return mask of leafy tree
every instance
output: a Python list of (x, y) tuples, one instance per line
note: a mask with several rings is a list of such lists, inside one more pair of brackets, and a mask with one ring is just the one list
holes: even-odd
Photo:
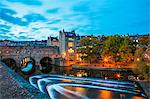
[(111, 57), (112, 60), (114, 57), (118, 58), (115, 56), (119, 55), (117, 53), (119, 48), (118, 44), (120, 43), (120, 37), (117, 35), (113, 36), (111, 36), (107, 38), (104, 42), (103, 46), (103, 50), (102, 57), (109, 57), (107, 56)]
[(148, 46), (150, 43), (150, 36), (141, 36), (139, 39), (139, 44)]
[(119, 52), (121, 59), (121, 61), (125, 62), (129, 62), (133, 59), (135, 50), (135, 47), (132, 45), (134, 44), (133, 40), (128, 37), (125, 36), (120, 39), (122, 39), (120, 43)]
[(133, 69), (134, 73), (138, 74), (139, 77), (143, 77), (149, 81), (150, 81), (150, 59), (149, 61), (150, 55), (150, 48), (146, 48), (142, 47), (142, 48), (137, 49), (135, 55), (135, 63), (137, 66), (137, 67)]
[(80, 42), (81, 48), (79, 48), (77, 49), (77, 53), (80, 53), (81, 54), (81, 58), (86, 61), (90, 62), (90, 63), (95, 61), (100, 57), (101, 49), (101, 45), (100, 41), (96, 38), (92, 36), (90, 37), (86, 37), (82, 38)]
[(133, 46), (133, 41), (128, 37), (124, 36), (114, 35), (115, 36), (111, 36), (106, 39), (103, 44), (103, 48), (102, 57), (110, 57), (111, 59), (112, 60), (116, 62), (123, 61), (131, 61), (132, 57), (133, 57), (134, 51), (135, 50)]

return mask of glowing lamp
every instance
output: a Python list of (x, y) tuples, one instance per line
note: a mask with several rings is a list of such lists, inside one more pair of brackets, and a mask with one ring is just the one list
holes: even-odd
[(140, 61), (139, 57), (138, 59), (137, 57), (137, 61)]
[(80, 74), (77, 74), (77, 77), (82, 77), (82, 74), (78, 73)]
[(108, 62), (108, 59), (106, 58), (103, 59), (105, 60), (103, 61)]
[(116, 74), (116, 77), (119, 78), (121, 77), (120, 74)]

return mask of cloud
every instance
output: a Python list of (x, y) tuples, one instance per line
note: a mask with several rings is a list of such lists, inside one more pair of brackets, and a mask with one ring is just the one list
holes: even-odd
[(55, 20), (54, 18), (53, 20), (47, 23), (48, 24), (55, 24), (61, 22), (61, 19), (57, 19)]
[(65, 20), (69, 20), (75, 17), (82, 16), (82, 15), (78, 13), (73, 13), (75, 14), (64, 15), (63, 18)]
[(31, 13), (31, 14), (26, 15), (22, 18), (24, 18), (29, 22), (33, 22), (42, 21), (46, 21), (47, 19), (43, 16), (40, 14), (35, 13)]
[(16, 12), (10, 9), (2, 8), (0, 8), (0, 18), (3, 20), (7, 21), (7, 22), (19, 25), (24, 26), (24, 25), (28, 25), (28, 23), (24, 21), (21, 20), (21, 18), (15, 17), (12, 16), (16, 14)]
[(150, 24), (149, 13), (148, 15), (149, 9), (148, 0), (131, 0), (133, 1), (125, 0), (71, 0), (1, 0), (0, 5), (1, 6), (0, 11), (0, 33), (1, 37), (8, 36), (9, 39), (18, 40), (38, 40), (47, 39), (48, 35), (54, 36), (58, 36), (59, 32), (60, 29), (64, 29), (67, 31), (76, 30), (76, 33), (81, 35), (86, 34), (92, 34), (97, 35), (101, 33), (103, 35), (111, 35), (115, 33), (121, 34), (124, 33), (134, 34), (135, 33), (143, 34), (146, 33), (150, 33), (149, 29), (150, 27), (149, 22)]
[(26, 36), (19, 36), (20, 39), (32, 39), (34, 38), (30, 38)]
[(7, 35), (14, 36), (16, 35), (12, 33), (10, 33)]
[(0, 1), (0, 7), (6, 7), (6, 5), (1, 3)]
[(12, 39), (11, 38), (10, 36), (0, 34), (0, 40), (8, 39)]
[(39, 0), (8, 0), (6, 1), (17, 3), (15, 2), (20, 3), (27, 5), (31, 5), (32, 7), (32, 5), (37, 6), (43, 5), (42, 4)]
[(32, 28), (33, 31), (35, 31), (39, 29), (40, 28)]
[(16, 14), (16, 11), (10, 9), (4, 8), (0, 8), (0, 13), (3, 14), (8, 14), (12, 15)]
[(55, 27), (50, 27), (50, 30), (59, 30), (59, 28)]
[(19, 32), (19, 35), (26, 34), (26, 32)]
[(54, 9), (49, 9), (45, 11), (50, 14), (55, 14), (59, 12), (59, 8), (52, 8)]
[(1, 28), (6, 29), (10, 29), (11, 27), (12, 26), (3, 25), (5, 24), (0, 24), (0, 30)]
[(0, 29), (0, 33), (3, 34), (10, 32), (9, 30), (5, 29)]
[(11, 26), (8, 26), (4, 24), (0, 24), (0, 34), (8, 34), (10, 32)]
[(90, 2), (84, 1), (78, 3), (72, 7), (72, 10), (76, 12), (80, 12), (84, 13), (89, 11), (90, 9), (90, 5), (89, 7)]

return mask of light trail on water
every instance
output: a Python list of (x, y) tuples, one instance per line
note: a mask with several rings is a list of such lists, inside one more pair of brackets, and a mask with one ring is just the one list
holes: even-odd
[(38, 89), (43, 93), (49, 94), (49, 95), (52, 99), (56, 99), (55, 93), (58, 93), (68, 98), (69, 99), (74, 97), (78, 97), (80, 99), (88, 99), (88, 97), (80, 94), (80, 93), (64, 88), (65, 87), (77, 87), (91, 89), (102, 90), (106, 90), (115, 92), (120, 93), (124, 93), (128, 94), (137, 95), (145, 96), (136, 84), (136, 83), (128, 81), (109, 80), (99, 79), (92, 78), (76, 77), (68, 76), (58, 75), (44, 74), (46, 75), (39, 75), (30, 77), (29, 80), (30, 84), (34, 86), (34, 87)]

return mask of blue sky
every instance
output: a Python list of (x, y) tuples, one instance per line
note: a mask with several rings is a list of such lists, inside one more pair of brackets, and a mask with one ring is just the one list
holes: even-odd
[(47, 39), (48, 36), (58, 36), (59, 31), (63, 29), (67, 31), (75, 30), (77, 34), (83, 35), (87, 34), (100, 35), (127, 34), (146, 34), (150, 33), (150, 25), (147, 23), (150, 23), (149, 12), (149, 7), (150, 5), (149, 0), (1, 0), (0, 5), (0, 39), (19, 40), (42, 40)]

